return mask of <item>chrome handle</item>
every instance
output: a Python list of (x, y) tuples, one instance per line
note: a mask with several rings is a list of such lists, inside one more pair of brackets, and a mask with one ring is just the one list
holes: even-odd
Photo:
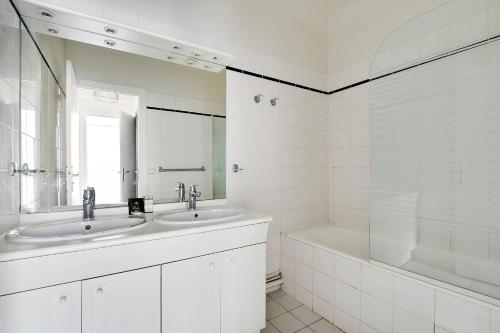
[(236, 173), (243, 170), (245, 169), (239, 168), (239, 165), (237, 164), (233, 164), (232, 169), (233, 172)]

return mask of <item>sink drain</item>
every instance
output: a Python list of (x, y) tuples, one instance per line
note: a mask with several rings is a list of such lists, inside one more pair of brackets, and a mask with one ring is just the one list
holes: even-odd
[(91, 225), (85, 225), (85, 230), (90, 230), (92, 228)]

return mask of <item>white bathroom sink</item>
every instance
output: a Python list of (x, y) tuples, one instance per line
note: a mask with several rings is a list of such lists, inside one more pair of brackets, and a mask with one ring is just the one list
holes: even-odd
[(124, 232), (144, 226), (145, 219), (136, 217), (99, 217), (91, 220), (74, 219), (53, 223), (47, 223), (17, 228), (7, 233), (6, 238), (19, 241), (60, 241), (78, 239), (99, 236), (104, 234)]
[(242, 211), (236, 208), (230, 207), (209, 207), (192, 210), (185, 210), (159, 214), (156, 216), (156, 220), (163, 224), (194, 224), (211, 223), (239, 217), (243, 215)]

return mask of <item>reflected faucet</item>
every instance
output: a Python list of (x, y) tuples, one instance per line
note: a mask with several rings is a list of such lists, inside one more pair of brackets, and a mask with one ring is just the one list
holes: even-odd
[(178, 186), (175, 189), (176, 192), (178, 192), (178, 202), (184, 202), (185, 200), (185, 187), (184, 183), (180, 182), (178, 182)]
[(92, 219), (94, 218), (95, 196), (95, 189), (92, 187), (88, 187), (84, 190), (83, 195), (83, 219), (87, 220)]
[(197, 185), (190, 185), (189, 190), (189, 204), (188, 208), (194, 210), (196, 209), (196, 205), (197, 199), (198, 198), (200, 197), (202, 193), (197, 191)]

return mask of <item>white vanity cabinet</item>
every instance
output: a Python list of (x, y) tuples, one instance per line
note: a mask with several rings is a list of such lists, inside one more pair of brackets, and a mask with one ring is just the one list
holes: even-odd
[(71, 283), (8, 295), (0, 297), (0, 332), (11, 333), (81, 333), (81, 319), (81, 282)]
[(46, 252), (34, 250), (24, 257), (18, 257), (22, 252), (14, 253), (11, 257), (5, 256), (0, 261), (0, 333), (223, 333), (256, 333), (265, 327), (265, 277), (267, 229), (269, 217), (248, 217), (248, 220), (236, 221), (231, 225), (210, 226), (200, 229), (177, 230), (130, 239), (125, 238), (93, 243), (89, 242), (58, 248), (48, 248)]
[(129, 333), (145, 332), (152, 333), (160, 333), (161, 282), (160, 266), (151, 267), (82, 281), (82, 333), (108, 333), (112, 332)]
[(163, 265), (162, 270), (162, 324), (164, 333), (248, 333), (257, 332), (265, 326), (265, 244), (259, 244), (210, 255)]

